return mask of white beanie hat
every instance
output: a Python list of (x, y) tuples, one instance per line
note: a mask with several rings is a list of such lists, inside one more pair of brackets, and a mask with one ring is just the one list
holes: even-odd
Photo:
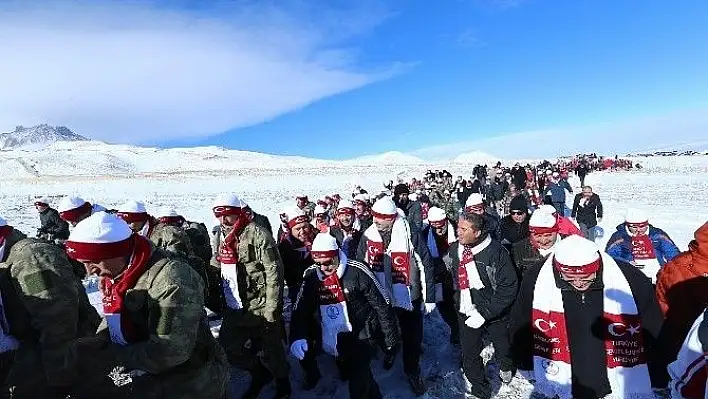
[(544, 204), (540, 206), (537, 211), (539, 211), (550, 214), (556, 214), (557, 212), (556, 208), (549, 204)]
[(49, 204), (49, 200), (45, 197), (40, 197), (34, 201), (34, 205), (41, 205), (48, 206)]
[(629, 208), (626, 213), (625, 222), (628, 224), (643, 224), (648, 222), (648, 216), (643, 210), (635, 208)]
[(371, 209), (372, 215), (377, 218), (386, 219), (394, 219), (398, 215), (397, 208), (393, 200), (389, 196), (384, 196), (375, 202)]
[(301, 223), (305, 222), (309, 222), (309, 216), (301, 209), (297, 207), (293, 207), (287, 211), (288, 221), (288, 225), (291, 229), (295, 226)]
[(447, 224), (447, 216), (444, 210), (438, 207), (431, 207), (428, 212), (428, 220), (430, 224), (434, 226), (436, 225)]
[(472, 193), (468, 198), (465, 203), (465, 212), (476, 211), (483, 211), (484, 209), (483, 198), (481, 194), (477, 193)]
[(316, 205), (314, 209), (314, 215), (325, 214), (327, 213), (327, 211), (323, 206), (319, 205)]
[(529, 229), (531, 233), (543, 234), (545, 233), (558, 232), (558, 225), (556, 217), (540, 209), (536, 209), (529, 220)]
[(155, 217), (159, 218), (168, 217), (177, 217), (182, 216), (178, 214), (174, 208), (166, 206), (160, 208), (155, 216)]
[(347, 199), (341, 199), (339, 203), (338, 202), (337, 210), (349, 209), (354, 210), (354, 206), (353, 202)]
[(143, 202), (133, 200), (129, 200), (118, 207), (118, 213), (131, 213), (135, 214), (142, 213), (147, 213), (145, 205)]
[(84, 205), (86, 202), (83, 198), (77, 197), (68, 196), (63, 198), (62, 198), (57, 207), (57, 211), (60, 213), (70, 211), (78, 208)]
[(553, 264), (555, 268), (564, 273), (573, 274), (588, 274), (593, 273), (599, 270), (601, 263), (601, 256), (598, 248), (595, 243), (577, 235), (572, 235), (562, 239), (557, 245), (553, 257)]
[(312, 245), (311, 254), (312, 258), (325, 258), (337, 256), (339, 251), (339, 246), (335, 238), (329, 234), (317, 234), (314, 239)]
[(241, 208), (243, 207), (243, 203), (236, 194), (232, 193), (223, 193), (218, 195), (213, 204), (212, 208), (223, 207), (232, 207)]
[(368, 199), (364, 194), (358, 194), (354, 197), (354, 201), (356, 201), (365, 203), (369, 200)]
[(104, 212), (97, 212), (77, 224), (65, 244), (67, 253), (72, 259), (97, 261), (124, 256), (129, 256), (132, 250), (132, 240), (133, 232), (125, 221), (117, 216)]

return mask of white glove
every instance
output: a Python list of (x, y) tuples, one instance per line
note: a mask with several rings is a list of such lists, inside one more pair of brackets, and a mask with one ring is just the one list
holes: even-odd
[(471, 279), (469, 280), (470, 288), (480, 290), (486, 287), (484, 285), (481, 280), (482, 279), (477, 278), (478, 279)]
[(292, 356), (299, 360), (303, 360), (308, 349), (308, 345), (306, 340), (302, 339), (294, 341), (291, 345), (290, 350)]
[(422, 307), (424, 314), (428, 315), (435, 311), (436, 307), (436, 304), (434, 303), (424, 303)]
[(485, 319), (479, 313), (476, 309), (476, 308), (472, 310), (471, 315), (466, 319), (465, 324), (466, 325), (471, 328), (476, 329), (480, 328), (485, 322)]

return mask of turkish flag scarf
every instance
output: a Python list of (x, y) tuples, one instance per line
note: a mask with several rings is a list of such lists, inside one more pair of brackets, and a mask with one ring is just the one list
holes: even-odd
[(475, 310), (475, 306), (472, 300), (470, 289), (474, 287), (483, 286), (476, 264), (473, 257), (485, 249), (486, 249), (491, 242), (491, 237), (488, 236), (478, 244), (473, 246), (458, 245), (458, 258), (460, 261), (457, 273), (460, 296), (460, 308), (459, 312), (469, 317)]
[[(612, 258), (602, 253), (602, 268), (598, 273), (601, 277), (603, 284), (603, 315), (601, 322), (602, 337), (605, 341), (606, 359), (606, 371), (612, 393), (604, 398), (612, 399), (631, 398), (654, 398), (647, 366), (647, 359), (641, 319), (629, 285), (624, 275)], [(534, 387), (543, 395), (563, 399), (572, 399), (572, 386), (571, 349), (565, 319), (564, 305), (561, 290), (557, 287), (554, 273), (553, 256), (550, 256), (542, 267), (535, 285), (532, 308), (531, 327), (533, 335), (534, 367), (531, 378), (535, 379)]]
[(223, 237), (219, 246), (217, 259), (220, 263), (220, 271), (223, 291), (226, 304), (230, 309), (238, 310), (243, 307), (238, 285), (238, 275), (236, 266), (238, 262), (238, 238), (250, 221), (248, 217), (245, 213), (241, 213), (232, 227), (230, 232)]
[(352, 326), (349, 318), (345, 295), (341, 283), (341, 279), (346, 271), (347, 265), (346, 255), (340, 250), (340, 263), (335, 273), (329, 276), (325, 276), (320, 269), (316, 270), (319, 282), (318, 291), (318, 300), (320, 311), (320, 316), (322, 336), (322, 345), (325, 352), (337, 357), (338, 355), (337, 347), (338, 333), (352, 332)]
[(124, 305), (125, 296), (127, 291), (135, 287), (138, 280), (148, 268), (148, 262), (152, 254), (151, 244), (146, 238), (134, 234), (134, 249), (128, 265), (121, 275), (113, 279), (104, 276), (100, 281), (100, 286), (103, 296), (103, 310), (112, 342), (121, 345), (127, 345), (134, 342), (138, 339), (135, 328)]

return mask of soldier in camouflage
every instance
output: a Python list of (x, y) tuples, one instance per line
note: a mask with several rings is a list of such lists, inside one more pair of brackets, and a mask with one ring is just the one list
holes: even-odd
[[(215, 200), (212, 213), (221, 221), (213, 236), (212, 247), (214, 252), (211, 264), (212, 271), (218, 270), (221, 280), (224, 309), (220, 338), (231, 364), (249, 371), (251, 375), (251, 383), (243, 398), (257, 398), (262, 388), (275, 378), (276, 391), (275, 398), (282, 399), (289, 398), (291, 393), (289, 370), (283, 346), (283, 295), (284, 277), (283, 264), (272, 236), (262, 227), (251, 221), (243, 211), (241, 202), (235, 194), (222, 194)], [(258, 352), (263, 352), (260, 360)]]
[(72, 398), (221, 398), (225, 395), (229, 374), (225, 354), (210, 332), (204, 312), (203, 282), (200, 276), (180, 259), (167, 256), (163, 250), (154, 247), (147, 239), (134, 233), (124, 221), (111, 214), (100, 212), (79, 223), (66, 243), (67, 254), (84, 264), (88, 272), (101, 278), (104, 320), (95, 336), (79, 340), (74, 346), (82, 377), (71, 392)]
[(83, 286), (74, 276), (72, 268), (66, 256), (58, 246), (26, 236), (10, 226), (0, 217), (0, 273), (0, 290), (2, 294), (0, 341), (0, 397), (23, 398), (64, 398), (77, 378), (72, 345), (78, 338), (94, 334), (100, 320), (96, 311), (90, 304)]

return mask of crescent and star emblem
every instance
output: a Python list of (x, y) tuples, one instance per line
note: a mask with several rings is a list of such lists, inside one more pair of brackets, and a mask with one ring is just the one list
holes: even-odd
[(534, 321), (534, 326), (539, 330), (544, 333), (556, 327), (556, 322), (551, 321), (550, 323), (549, 321), (539, 318)]
[(404, 265), (404, 260), (403, 256), (398, 256), (393, 259), (393, 263), (398, 266), (400, 266)]
[[(608, 325), (607, 330), (610, 335), (617, 337), (623, 337), (628, 333), (632, 336), (639, 333), (640, 329), (640, 325), (634, 326), (630, 325), (628, 328), (624, 323), (619, 323), (615, 322)], [(620, 327), (625, 330), (620, 332), (616, 329)]]

